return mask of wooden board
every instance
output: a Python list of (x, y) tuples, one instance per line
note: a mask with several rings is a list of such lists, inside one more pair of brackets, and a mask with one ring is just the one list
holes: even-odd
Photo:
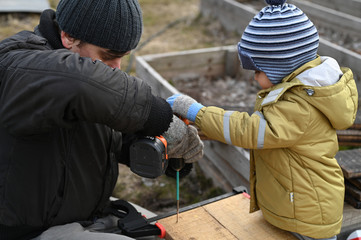
[(349, 195), (353, 196), (356, 200), (361, 201), (361, 190), (354, 186), (354, 185), (347, 181), (345, 181), (345, 184), (346, 196)]
[(334, 9), (335, 10), (353, 15), (357, 17), (361, 18), (361, 1), (353, 0), (348, 1), (342, 0), (309, 0), (312, 2), (316, 4), (322, 5), (322, 6)]
[[(340, 146), (361, 146), (361, 130), (359, 129), (350, 129), (346, 130), (339, 130), (337, 131), (338, 141)], [(354, 127), (359, 127), (358, 125), (354, 125)]]
[(234, 45), (229, 46), (224, 46), (211, 48), (197, 49), (185, 51), (156, 54), (142, 56), (143, 59), (164, 78), (168, 80), (183, 74), (187, 75), (189, 74), (202, 76), (215, 77), (223, 76), (225, 75), (234, 76), (240, 71), (240, 67), (238, 63), (237, 47)]
[(356, 117), (355, 121), (351, 127), (345, 130), (337, 130), (338, 141), (340, 146), (361, 146), (361, 111), (357, 111)]
[(296, 238), (290, 233), (277, 228), (265, 221), (260, 210), (251, 214), (249, 212), (249, 199), (242, 194), (237, 194), (237, 195), (226, 198), (179, 214), (179, 222), (176, 224), (176, 214), (167, 218), (159, 220), (159, 221), (165, 228), (167, 232), (166, 236), (166, 240), (184, 240), (188, 239), (207, 240), (217, 239), (228, 240), (238, 239), (267, 240), (275, 240), (284, 239), (295, 240)]
[(340, 151), (336, 154), (336, 158), (338, 162), (341, 167), (343, 172), (346, 179), (352, 178), (356, 178), (361, 177), (361, 148), (357, 149)]
[(357, 17), (343, 13), (339, 11), (328, 8), (330, 7), (325, 7), (308, 1), (300, 0), (289, 0), (288, 3), (294, 4), (304, 12), (312, 21), (318, 28), (322, 27), (326, 28), (330, 28), (334, 31), (342, 31), (342, 33), (347, 34), (353, 37), (357, 37), (357, 38), (361, 36), (359, 29), (361, 22), (361, 18)]
[(351, 195), (345, 195), (345, 201), (353, 207), (357, 209), (361, 209), (361, 201), (358, 200)]
[(361, 190), (361, 178), (355, 178), (351, 179), (348, 179), (348, 181), (360, 190)]

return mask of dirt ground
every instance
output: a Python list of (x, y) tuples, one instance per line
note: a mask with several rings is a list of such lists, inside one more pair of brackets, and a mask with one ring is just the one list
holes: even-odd
[[(230, 33), (226, 33), (218, 22), (211, 19), (207, 19), (202, 17), (199, 12), (200, 0), (139, 0), (143, 13), (143, 34), (138, 48), (131, 55), (124, 58), (122, 62), (122, 69), (134, 75), (134, 56), (177, 51), (237, 44), (240, 38), (237, 34)], [(158, 178), (154, 180), (142, 178), (134, 174), (125, 166), (119, 166), (120, 172), (117, 185), (114, 191), (114, 196), (134, 202), (156, 213), (163, 213), (175, 210), (176, 204), (176, 185), (174, 179), (164, 176)], [(205, 178), (197, 163), (195, 163), (191, 174), (181, 180), (180, 187), (180, 206), (183, 207), (224, 193), (221, 189), (214, 187), (211, 180)], [(0, 14), (0, 39), (3, 39), (21, 30), (32, 30), (38, 24), (39, 18), (39, 14)], [(55, 8), (59, 0), (50, 0), (51, 7)]]

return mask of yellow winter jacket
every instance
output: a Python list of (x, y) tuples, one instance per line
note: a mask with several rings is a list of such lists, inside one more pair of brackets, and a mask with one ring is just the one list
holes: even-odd
[[(345, 129), (352, 125), (356, 116), (358, 97), (357, 89), (351, 70), (347, 68), (338, 68), (340, 74), (334, 84), (326, 86), (317, 86), (305, 85), (308, 77), (315, 73), (327, 78), (330, 76), (321, 69), (329, 69), (320, 56), (304, 65), (288, 76), (279, 84), (258, 93), (255, 108), (255, 113), (250, 116), (246, 112), (228, 111), (215, 107), (203, 107), (197, 115), (195, 123), (205, 135), (213, 139), (245, 148), (251, 149), (250, 170), (250, 190), (251, 196), (250, 213), (261, 209), (266, 220), (275, 226), (288, 231), (295, 232), (314, 238), (325, 238), (334, 236), (340, 232), (342, 220), (344, 197), (344, 180), (342, 172), (334, 157), (338, 150), (338, 145), (336, 129)], [(301, 80), (300, 76), (305, 77), (305, 81)]]

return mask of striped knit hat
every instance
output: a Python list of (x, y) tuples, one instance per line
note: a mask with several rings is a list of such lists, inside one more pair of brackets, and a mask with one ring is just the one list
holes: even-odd
[(287, 0), (265, 0), (270, 5), (265, 7), (254, 17), (246, 28), (238, 45), (238, 49), (240, 60), (244, 69), (256, 70), (263, 71), (273, 84), (281, 83), (282, 79), (304, 64), (316, 58), (319, 41), (317, 29), (304, 13), (294, 5), (285, 3)]

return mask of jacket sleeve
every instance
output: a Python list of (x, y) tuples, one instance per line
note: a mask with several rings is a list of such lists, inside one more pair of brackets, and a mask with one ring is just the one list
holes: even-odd
[(212, 139), (237, 146), (249, 149), (264, 149), (288, 147), (293, 145), (302, 137), (304, 132), (307, 128), (309, 121), (309, 112), (307, 105), (303, 106), (291, 101), (281, 101), (274, 104), (264, 107), (262, 111), (257, 111), (251, 115), (246, 112), (230, 111), (226, 111), (220, 108), (214, 107), (205, 107), (201, 109), (196, 118), (196, 124), (204, 134)]
[(84, 121), (104, 124), (116, 130), (124, 132), (133, 132), (141, 130), (148, 118), (154, 96), (152, 96), (150, 87), (140, 79), (128, 75), (118, 69), (112, 69), (100, 61), (93, 61), (89, 58), (83, 58), (67, 50), (49, 51), (26, 50), (9, 52), (2, 60), (2, 64), (7, 61), (7, 66), (0, 65), (2, 82), (0, 88), (1, 99), (0, 104), (1, 124), (7, 128), (12, 134), (33, 134), (45, 132), (54, 127), (71, 127), (74, 121)]

